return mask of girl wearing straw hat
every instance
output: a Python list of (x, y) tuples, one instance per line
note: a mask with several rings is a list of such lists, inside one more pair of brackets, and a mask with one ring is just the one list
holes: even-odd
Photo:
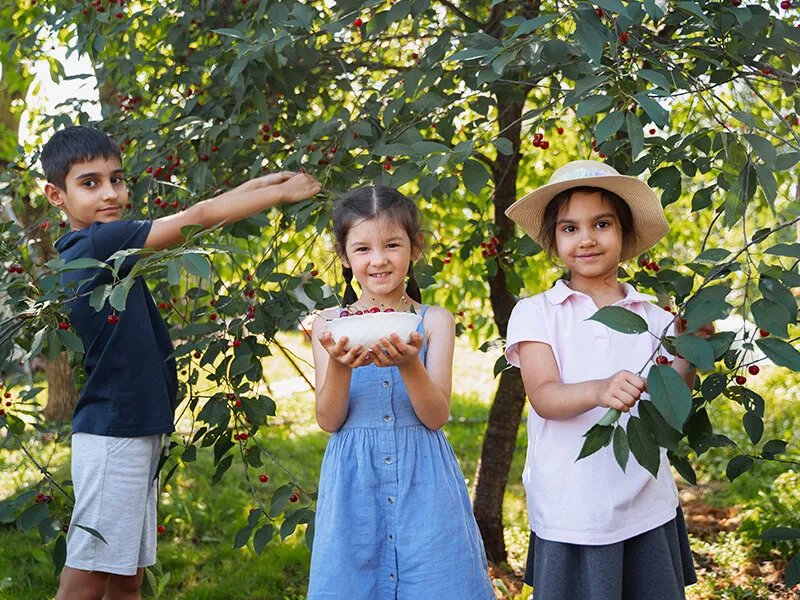
[[(534, 588), (535, 600), (673, 600), (685, 598), (684, 586), (697, 582), (675, 483), (663, 448), (657, 479), (635, 461), (630, 460), (624, 473), (617, 464), (611, 445), (577, 462), (586, 432), (612, 407), (622, 412), (621, 423), (638, 414), (637, 401), (645, 394), (648, 365), (641, 376), (635, 374), (657, 353), (661, 364), (669, 360), (691, 387), (695, 373), (689, 363), (658, 348), (663, 330), (673, 332), (673, 316), (650, 301), (656, 300), (617, 280), (619, 263), (651, 249), (669, 230), (657, 195), (639, 179), (622, 175), (603, 162), (573, 161), (553, 173), (548, 183), (515, 203), (505, 212), (553, 257), (558, 256), (570, 275), (545, 292), (518, 302), (508, 323), (506, 358), (520, 369), (531, 406), (528, 422), (529, 445), (523, 477), (532, 532), (525, 581)], [(600, 307), (619, 305), (640, 315), (648, 324), (650, 332), (636, 335), (619, 333), (590, 318)], [(707, 337), (714, 329), (706, 325), (701, 334)]]

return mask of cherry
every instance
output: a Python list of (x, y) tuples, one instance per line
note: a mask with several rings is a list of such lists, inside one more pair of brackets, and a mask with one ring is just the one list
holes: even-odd
[(761, 337), (769, 337), (771, 333), (763, 329), (759, 329), (759, 333)]
[(243, 441), (247, 440), (248, 438), (249, 437), (247, 433), (240, 433), (239, 435), (239, 439)]
[(193, 355), (195, 359), (200, 359), (202, 355), (201, 354), (199, 351), (196, 351)]
[(791, 7), (791, 3), (790, 0), (782, 0), (781, 4), (780, 2), (780, 7), (785, 10), (789, 9)]
[(200, 157), (200, 160), (203, 161), (208, 161), (209, 159), (208, 155), (204, 154), (203, 153)]
[(178, 208), (180, 204), (179, 203), (178, 201), (173, 201), (171, 204), (172, 207), (174, 208)]
[(471, 323), (467, 325), (467, 328), (470, 329), (474, 329), (474, 325)]
[(69, 525), (65, 525), (67, 524), (63, 525), (62, 530), (64, 533), (68, 533), (69, 529)]
[(212, 321), (216, 321), (217, 317), (217, 314), (213, 314), (213, 312), (209, 317), (210, 320)]
[(665, 365), (669, 363), (668, 357), (664, 356), (658, 356), (656, 359), (656, 364), (661, 365)]
[(320, 273), (316, 270), (312, 270), (310, 273), (312, 277), (317, 277), (319, 274)]
[(354, 313), (354, 315), (362, 315), (363, 313), (364, 312), (360, 310), (356, 310)]
[(649, 131), (650, 136), (651, 135), (655, 135), (656, 134), (656, 130), (655, 128), (651, 128)]
[(557, 134), (559, 135), (563, 135), (564, 131), (565, 130), (561, 127), (558, 127), (557, 130)]
[(157, 525), (157, 533), (159, 534), (163, 534), (166, 530), (164, 526), (163, 525), (159, 525), (158, 527)]
[(354, 26), (357, 27), (361, 27), (363, 24), (363, 20), (359, 17), (357, 17), (354, 21)]
[(148, 174), (152, 174), (153, 172), (153, 168), (151, 167), (147, 167), (145, 170), (146, 173)]
[(240, 435), (237, 433), (236, 432), (233, 436), (234, 441), (239, 441), (240, 439)]
[(651, 262), (649, 266), (649, 268), (655, 272), (659, 272), (660, 270), (660, 268), (658, 264), (654, 262)]
[(387, 313), (395, 312), (393, 308), (387, 308), (383, 311)]
[(386, 162), (384, 165), (384, 169), (387, 171), (390, 171), (392, 166), (390, 162)]
[(545, 150), (549, 148), (549, 141), (544, 140), (546, 141), (541, 141), (540, 146), (540, 148), (545, 149)]
[(289, 498), (289, 502), (294, 503), (298, 501), (299, 497), (299, 496), (295, 491)]
[(116, 314), (110, 314), (107, 319), (107, 322), (112, 325), (116, 325), (119, 321), (119, 316)]
[(58, 326), (60, 330), (67, 330), (71, 327), (70, 326), (68, 322), (59, 322)]
[(378, 307), (371, 307), (368, 312), (371, 313), (378, 313), (380, 312), (380, 308)]
[(122, 19), (124, 15), (122, 12), (119, 12), (115, 14), (115, 17), (119, 19)]
[(61, 228), (65, 228), (67, 223), (66, 222), (66, 221), (61, 220), (60, 222), (59, 220), (58, 226)]
[(731, 4), (735, 7), (737, 7), (741, 5), (742, 1), (740, 0), (731, 0)]
[(746, 382), (746, 377), (739, 375), (738, 374), (735, 378), (735, 382), (739, 385), (744, 385)]
[(131, 209), (132, 207), (132, 203), (129, 202), (125, 204), (125, 208), (127, 209)]
[(49, 229), (50, 225), (50, 221), (46, 221), (40, 224), (40, 228), (41, 230), (45, 230)]
[(269, 476), (265, 474), (261, 474), (259, 478), (260, 482), (264, 483), (268, 482), (269, 478)]
[(212, 145), (211, 150), (213, 152), (218, 152), (219, 149), (217, 145)]
[(234, 341), (233, 339), (233, 345), (236, 349), (237, 348), (241, 346), (241, 342), (239, 339), (235, 339)]
[(748, 368), (748, 372), (752, 375), (757, 375), (760, 371), (760, 370), (759, 366), (755, 365), (750, 365)]
[(627, 32), (623, 32), (619, 34), (619, 39), (620, 43), (625, 44), (629, 41), (628, 40), (629, 35)]
[(602, 18), (604, 16), (604, 12), (602, 8), (598, 7), (596, 9), (596, 14), (600, 17)]
[(672, 312), (672, 308), (669, 306), (664, 306), (663, 309), (668, 312)]
[(5, 411), (6, 410), (0, 409), (0, 416), (4, 416), (6, 414)]
[(451, 262), (451, 258), (447, 257), (446, 257), (443, 262), (446, 264), (450, 264)]
[(240, 408), (242, 406), (242, 402), (240, 400), (236, 400), (234, 403), (234, 405), (236, 408)]
[(648, 260), (644, 258), (643, 258), (639, 260), (639, 265), (644, 268), (647, 269), (649, 268), (649, 264), (650, 264)]

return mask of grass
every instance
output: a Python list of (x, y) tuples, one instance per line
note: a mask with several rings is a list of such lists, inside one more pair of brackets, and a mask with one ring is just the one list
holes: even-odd
[[(272, 493), (289, 479), (278, 466), (265, 460), (264, 467), (246, 469), (239, 459), (216, 486), (209, 483), (214, 469), (213, 452), (203, 448), (194, 462), (179, 467), (163, 490), (159, 514), (166, 531), (160, 536), (158, 553), (163, 572), (158, 581), (162, 598), (189, 600), (299, 600), (305, 598), (310, 554), (303, 540), (304, 525), (282, 543), (276, 534), (259, 558), (251, 545), (234, 551), (234, 534), (246, 524), (250, 509), (270, 498)], [(312, 498), (328, 436), (314, 424), (313, 395), (308, 390), (277, 398), (278, 413), (271, 424), (261, 428), (257, 440), (292, 473), (295, 481), (305, 492), (297, 504), (314, 506)], [(494, 363), (497, 352), (484, 355), (459, 342), (455, 361), (452, 418), (444, 429), (458, 458), (467, 482), (471, 487), (482, 444), (486, 420), (496, 384), (486, 366)], [(767, 598), (768, 584), (755, 575), (743, 583), (741, 574), (749, 562), (765, 559), (764, 549), (757, 547), (755, 529), (749, 536), (727, 531), (712, 539), (693, 538), (693, 548), (699, 558), (713, 564), (700, 583), (689, 590), (691, 600), (716, 600), (726, 598)], [(53, 545), (43, 546), (36, 532), (23, 533), (12, 526), (0, 526), (0, 600), (50, 600), (58, 587), (49, 554)], [(784, 466), (760, 464), (730, 485), (714, 484), (732, 453), (727, 449), (711, 451), (695, 462), (710, 504), (719, 506), (740, 505), (745, 525), (749, 514), (764, 511), (777, 500), (767, 490)], [(521, 425), (503, 508), (510, 570), (522, 573), (529, 531), (521, 475), (525, 459), (526, 431)], [(781, 373), (765, 372), (755, 386), (769, 401), (764, 440), (800, 429), (800, 413), (797, 409), (795, 382)], [(11, 440), (0, 451), (0, 500), (21, 490), (41, 485), (41, 476)], [(63, 439), (33, 432), (24, 441), (32, 454), (51, 469), (59, 482), (68, 478), (69, 450)], [(755, 451), (740, 429), (741, 409), (720, 398), (712, 409), (712, 421), (746, 450)], [(281, 383), (300, 376), (278, 351), (265, 364), (266, 378), (274, 390), (284, 389)], [(310, 347), (298, 334), (280, 338), (305, 376), (311, 379)], [(800, 499), (795, 499), (792, 480), (783, 483), (785, 511), (800, 510)], [(57, 493), (51, 511), (66, 518), (68, 510)], [(257, 481), (262, 472), (271, 475), (268, 484)], [(181, 432), (192, 425), (185, 420), (178, 424)]]

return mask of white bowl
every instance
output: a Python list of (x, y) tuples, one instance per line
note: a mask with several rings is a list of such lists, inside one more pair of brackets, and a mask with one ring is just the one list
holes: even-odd
[(335, 318), (327, 322), (327, 326), (336, 342), (343, 336), (347, 336), (349, 343), (344, 347), (348, 350), (357, 344), (367, 348), (379, 343), (381, 337), (389, 339), (391, 334), (395, 333), (405, 342), (409, 341), (412, 333), (416, 330), (422, 318), (417, 314), (406, 312), (381, 312)]

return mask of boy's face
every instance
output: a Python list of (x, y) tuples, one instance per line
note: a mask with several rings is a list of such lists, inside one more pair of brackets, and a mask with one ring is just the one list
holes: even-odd
[(128, 198), (128, 192), (125, 184), (124, 173), (120, 160), (113, 156), (108, 158), (98, 157), (88, 161), (73, 164), (66, 177), (66, 191), (49, 182), (45, 186), (45, 194), (52, 205), (60, 208), (66, 213), (72, 230), (79, 230), (89, 226), (94, 222), (112, 222), (120, 219)]

